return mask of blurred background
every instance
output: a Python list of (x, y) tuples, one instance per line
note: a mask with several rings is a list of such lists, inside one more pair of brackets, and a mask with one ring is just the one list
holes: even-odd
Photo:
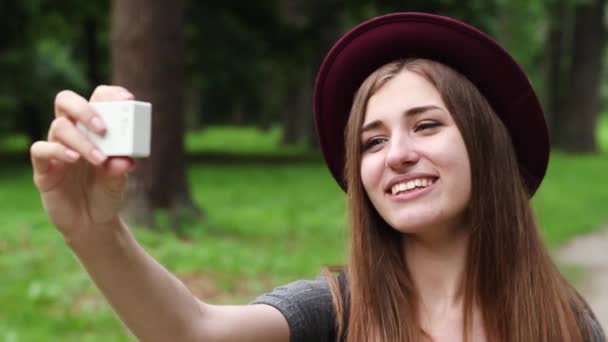
[(422, 11), (452, 16), (474, 25), (497, 39), (521, 63), (542, 100), (549, 121), (553, 150), (547, 177), (533, 201), (545, 239), (565, 275), (580, 289), (606, 325), (608, 297), (597, 290), (608, 287), (608, 259), (603, 252), (608, 245), (608, 185), (605, 176), (608, 169), (608, 132), (605, 0), (413, 0), (409, 1), (335, 0), (198, 1), (138, 0), (90, 1), (0, 0), (0, 268), (0, 341), (129, 341), (129, 336), (48, 221), (32, 182), (28, 148), (33, 141), (44, 139), (53, 115), (54, 96), (66, 88), (88, 97), (99, 83), (125, 85), (138, 99), (154, 103), (152, 156), (138, 161), (123, 214), (144, 247), (187, 284), (194, 293), (213, 303), (245, 303), (275, 286), (301, 278), (315, 278), (323, 265), (343, 264), (346, 254), (345, 198), (324, 165), (315, 142), (312, 119), (312, 85), (322, 57), (341, 34), (363, 20), (392, 11)]

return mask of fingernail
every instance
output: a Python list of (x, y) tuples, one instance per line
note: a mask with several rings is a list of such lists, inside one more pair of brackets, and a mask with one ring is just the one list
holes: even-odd
[(101, 164), (106, 158), (106, 156), (96, 149), (93, 149), (91, 153), (91, 157), (96, 164)]
[(75, 161), (81, 156), (76, 152), (72, 150), (68, 149), (65, 151), (65, 155), (69, 158), (68, 159)]
[(131, 163), (129, 170), (129, 172), (131, 172), (135, 170), (136, 168), (136, 161), (134, 160), (132, 160)]
[(93, 127), (96, 131), (100, 133), (104, 131), (106, 128), (105, 124), (103, 122), (99, 117), (96, 116), (91, 119), (91, 123)]
[(134, 97), (135, 96), (131, 93), (125, 90), (122, 90), (120, 93), (120, 95), (124, 98), (129, 99), (133, 99)]

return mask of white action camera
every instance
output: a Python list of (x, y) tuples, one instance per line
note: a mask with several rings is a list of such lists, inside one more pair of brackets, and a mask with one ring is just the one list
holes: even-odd
[(94, 107), (101, 117), (107, 127), (105, 136), (98, 135), (90, 131), (78, 122), (79, 129), (107, 156), (126, 156), (140, 158), (150, 156), (151, 134), (151, 104), (147, 102), (135, 101), (113, 101), (111, 102), (91, 102), (90, 104)]

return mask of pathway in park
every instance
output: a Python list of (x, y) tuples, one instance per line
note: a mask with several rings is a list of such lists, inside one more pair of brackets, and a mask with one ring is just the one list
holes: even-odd
[(569, 266), (574, 266), (583, 270), (583, 275), (580, 280), (576, 285), (583, 296), (589, 303), (605, 331), (608, 332), (608, 226), (597, 232), (581, 236), (574, 239), (559, 250), (556, 255), (558, 263)]

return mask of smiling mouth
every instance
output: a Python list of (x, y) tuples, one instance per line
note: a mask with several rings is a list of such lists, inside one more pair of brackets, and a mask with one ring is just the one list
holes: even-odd
[(413, 179), (396, 184), (391, 187), (390, 192), (393, 195), (397, 195), (415, 191), (417, 189), (421, 189), (426, 188), (431, 185), (435, 183), (438, 178), (432, 177), (425, 177), (423, 178)]

